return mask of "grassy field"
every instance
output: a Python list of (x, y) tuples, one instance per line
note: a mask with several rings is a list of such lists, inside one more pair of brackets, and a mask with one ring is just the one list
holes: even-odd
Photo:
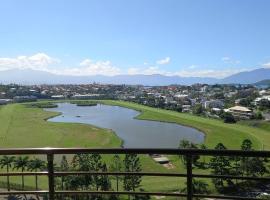
[(120, 101), (102, 101), (103, 103), (112, 105), (116, 105), (134, 109), (142, 112), (137, 118), (139, 119), (143, 119), (161, 121), (177, 123), (183, 125), (193, 127), (205, 133), (205, 143), (209, 148), (213, 148), (217, 143), (222, 142), (226, 146), (231, 149), (239, 149), (243, 140), (246, 139), (251, 139), (254, 145), (254, 149), (270, 149), (270, 134), (269, 130), (248, 125), (240, 123), (232, 124), (227, 124), (220, 120), (206, 118), (185, 113), (181, 113), (167, 110), (153, 108), (133, 103)]
[[(1, 147), (75, 147), (120, 147), (121, 141), (112, 131), (88, 125), (72, 123), (56, 123), (45, 121), (49, 118), (57, 115), (60, 113), (46, 112), (40, 108), (31, 107), (20, 104), (11, 104), (4, 106), (0, 106), (0, 143)], [(232, 124), (226, 124), (219, 120), (205, 118), (188, 114), (153, 108), (132, 103), (119, 101), (111, 101), (108, 100), (99, 102), (106, 104), (121, 106), (141, 111), (141, 114), (136, 117), (142, 119), (162, 121), (176, 123), (196, 128), (205, 133), (205, 143), (209, 148), (213, 148), (217, 143), (221, 142), (231, 149), (239, 149), (241, 144), (242, 140), (247, 138), (252, 139), (255, 149), (270, 149), (270, 135), (268, 123), (259, 127), (244, 123)], [(180, 178), (167, 178), (147, 177), (143, 179), (142, 186), (148, 190), (162, 191), (175, 190), (184, 185), (185, 180)], [(157, 164), (147, 156), (141, 156), (144, 171), (177, 172), (184, 172), (185, 168), (176, 157), (170, 157), (175, 165), (174, 169), (169, 170)], [(27, 177), (26, 184), (33, 185), (35, 179)], [(41, 178), (41, 187), (46, 187), (46, 180)], [(12, 178), (12, 181), (18, 183), (19, 178)], [(204, 171), (196, 171), (196, 173), (207, 173)]]
[(112, 131), (82, 124), (64, 123), (57, 123), (47, 122), (46, 119), (58, 115), (58, 113), (46, 112), (39, 108), (29, 108), (21, 104), (9, 104), (0, 108), (0, 145), (2, 148), (7, 147), (117, 147), (121, 145), (121, 141)]

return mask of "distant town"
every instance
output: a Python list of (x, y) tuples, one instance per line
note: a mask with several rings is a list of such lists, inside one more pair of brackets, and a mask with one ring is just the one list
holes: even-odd
[(133, 102), (153, 107), (189, 113), (196, 115), (204, 116), (210, 118), (220, 118), (229, 123), (234, 123), (240, 120), (250, 119), (265, 120), (270, 120), (270, 87), (259, 88), (253, 85), (218, 85), (196, 84), (189, 86), (177, 85), (148, 87), (139, 85), (122, 85), (100, 84), (95, 84), (73, 85), (36, 85), (28, 86), (12, 84), (6, 85), (0, 85), (0, 104), (35, 101), (42, 99), (63, 100), (71, 99), (72, 100), (84, 100), (107, 99), (120, 100)]

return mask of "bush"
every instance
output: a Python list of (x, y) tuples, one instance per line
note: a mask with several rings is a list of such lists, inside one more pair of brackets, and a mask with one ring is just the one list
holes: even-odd
[(225, 112), (224, 114), (223, 112), (222, 118), (224, 119), (224, 123), (236, 123), (236, 121), (234, 117), (231, 113)]
[(58, 107), (58, 105), (53, 103), (47, 102), (49, 103), (36, 103), (30, 104), (30, 107), (37, 108), (54, 108)]

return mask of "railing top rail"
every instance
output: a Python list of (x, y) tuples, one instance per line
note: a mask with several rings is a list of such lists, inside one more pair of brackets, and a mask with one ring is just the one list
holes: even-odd
[(0, 148), (0, 155), (10, 155), (33, 154), (67, 154), (88, 153), (111, 154), (133, 154), (131, 153), (140, 154), (158, 154), (181, 155), (208, 155), (213, 156), (217, 155), (232, 156), (239, 156), (270, 157), (270, 151), (254, 151), (232, 150), (219, 150), (209, 149), (205, 150), (201, 149), (188, 149), (166, 148), (159, 148), (161, 149), (155, 148), (52, 148), (46, 147), (48, 148)]

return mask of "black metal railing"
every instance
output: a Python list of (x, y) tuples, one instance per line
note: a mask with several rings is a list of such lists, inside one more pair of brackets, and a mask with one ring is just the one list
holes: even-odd
[[(88, 194), (86, 195), (97, 194), (130, 195), (148, 195), (163, 196), (184, 197), (188, 200), (192, 200), (194, 198), (207, 198), (230, 199), (250, 199), (248, 200), (257, 199), (254, 197), (233, 196), (217, 195), (195, 194), (193, 192), (193, 178), (219, 178), (223, 179), (228, 178), (234, 179), (264, 181), (270, 181), (270, 177), (235, 176), (231, 175), (193, 174), (192, 157), (196, 155), (205, 156), (228, 156), (251, 157), (256, 157), (265, 158), (270, 157), (270, 151), (252, 151), (230, 150), (211, 150), (189, 149), (128, 149), (120, 148), (100, 149), (78, 148), (25, 148), (21, 149), (0, 149), (0, 155), (47, 155), (47, 172), (18, 172), (0, 173), (0, 176), (44, 176), (48, 176), (48, 190), (18, 191), (0, 191), (0, 195), (40, 195), (47, 194), (50, 200), (54, 200), (57, 195), (77, 195)], [(104, 172), (70, 171), (60, 172), (54, 170), (54, 159), (55, 155), (70, 154), (85, 154), (91, 154), (95, 153), (102, 154), (154, 154), (177, 155), (184, 155), (186, 158), (186, 173), (169, 173), (147, 172)], [(55, 177), (68, 176), (70, 175), (127, 175), (153, 176), (162, 177), (166, 176), (171, 177), (182, 177), (186, 178), (187, 186), (187, 192), (185, 193), (162, 192), (122, 191), (88, 191), (80, 190), (76, 191), (66, 190), (55, 190)]]

